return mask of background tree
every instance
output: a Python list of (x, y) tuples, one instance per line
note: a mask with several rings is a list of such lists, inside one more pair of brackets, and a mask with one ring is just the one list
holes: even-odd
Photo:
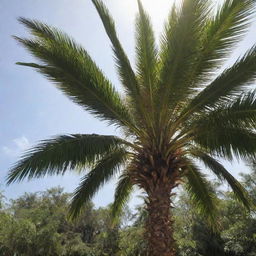
[(62, 188), (54, 188), (47, 191), (29, 194), (25, 194), (17, 199), (10, 202), (9, 207), (3, 210), (0, 214), (0, 250), (3, 256), (15, 255), (20, 256), (43, 256), (47, 255), (52, 256), (92, 256), (115, 255), (118, 249), (119, 225), (113, 226), (110, 220), (110, 207), (95, 209), (94, 205), (90, 202), (85, 205), (83, 213), (74, 223), (67, 220), (67, 212), (70, 198), (69, 194), (63, 192)]
[[(193, 206), (187, 194), (183, 193), (175, 209), (175, 238), (177, 239), (178, 251), (178, 255), (183, 256), (207, 256), (212, 255), (235, 256), (251, 256), (255, 255), (256, 237), (256, 233), (255, 226), (256, 222), (255, 214), (244, 210), (241, 204), (236, 201), (234, 195), (231, 191), (224, 190), (220, 190), (220, 187), (215, 187), (221, 195), (218, 206), (218, 217), (216, 221), (218, 222), (218, 231), (214, 231), (207, 225), (207, 221), (200, 216)], [(249, 174), (242, 174), (242, 184), (251, 192), (252, 200), (255, 200), (255, 185), (247, 181), (249, 180), (253, 180), (255, 170)]]
[[(31, 255), (42, 256), (46, 255), (53, 256), (140, 256), (148, 256), (147, 243), (144, 238), (144, 227), (147, 220), (147, 212), (144, 205), (140, 205), (131, 213), (126, 206), (126, 212), (114, 226), (110, 221), (111, 211), (111, 206), (96, 209), (92, 203), (88, 202), (84, 207), (84, 211), (74, 223), (67, 220), (67, 211), (71, 194), (64, 193), (61, 188), (54, 188), (47, 191), (23, 195), (15, 200), (10, 200), (0, 212), (0, 254), (4, 256), (27, 256)], [(175, 219), (174, 234), (176, 241), (177, 256), (208, 256), (212, 255), (235, 256), (255, 256), (256, 248), (256, 220), (255, 215), (245, 211), (240, 203), (235, 200), (234, 194), (229, 190), (223, 190), (223, 186), (212, 186), (221, 195), (218, 204), (218, 231), (213, 232), (208, 223), (193, 206), (193, 202), (185, 190), (180, 191), (179, 199), (175, 201), (175, 207), (173, 211), (173, 218)], [(255, 185), (248, 181), (253, 181), (255, 171), (243, 176), (241, 182), (248, 185), (248, 190), (253, 195), (256, 189)]]
[(113, 208), (115, 215), (119, 212), (132, 191), (133, 185), (139, 186), (147, 195), (147, 208), (148, 214), (146, 230), (150, 256), (175, 256), (171, 210), (173, 189), (182, 182), (186, 183), (186, 188), (193, 202), (211, 222), (216, 215), (216, 196), (194, 160), (199, 160), (219, 178), (228, 182), (238, 199), (249, 209), (250, 205), (247, 193), (241, 185), (215, 158), (218, 157), (230, 160), (236, 157), (246, 159), (256, 152), (255, 134), (256, 107), (255, 92), (249, 92), (249, 85), (254, 84), (256, 72), (256, 54), (254, 46), (230, 67), (220, 73), (218, 69), (228, 57), (236, 43), (241, 39), (250, 23), (255, 10), (255, 0), (226, 0), (216, 11), (209, 0), (184, 0), (177, 6), (173, 6), (161, 39), (159, 50), (155, 41), (150, 19), (138, 0), (139, 13), (136, 19), (136, 67), (134, 71), (118, 39), (114, 22), (104, 4), (99, 0), (92, 0), (97, 10), (112, 44), (117, 68), (121, 83), (124, 87), (124, 96), (120, 95), (83, 48), (61, 31), (39, 22), (21, 18), (20, 22), (28, 28), (34, 37), (30, 39), (15, 37), (19, 42), (32, 53), (40, 63), (17, 63), (32, 67), (44, 75), (70, 98), (96, 117), (120, 128), (125, 136), (124, 138), (97, 134), (85, 135), (77, 134), (60, 136), (43, 142), (29, 151), (11, 170), (8, 176), (8, 184), (28, 178), (39, 178), (45, 175), (63, 174), (68, 170), (80, 169), (81, 173), (89, 167), (90, 171), (84, 175), (73, 197), (70, 214), (74, 218), (78, 216), (86, 202), (92, 198), (99, 188), (121, 169), (121, 175), (117, 186)]

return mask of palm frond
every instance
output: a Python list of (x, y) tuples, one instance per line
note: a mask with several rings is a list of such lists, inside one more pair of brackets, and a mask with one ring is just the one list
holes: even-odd
[(246, 93), (242, 95), (235, 100), (230, 103), (226, 104), (221, 104), (216, 109), (210, 110), (208, 114), (201, 116), (206, 120), (210, 120), (211, 123), (217, 123), (219, 124), (224, 123), (231, 127), (239, 127), (247, 129), (248, 128), (254, 129), (256, 126), (256, 91), (251, 91), (253, 92)]
[(249, 210), (251, 207), (251, 201), (248, 194), (244, 188), (235, 177), (232, 176), (231, 173), (226, 170), (223, 165), (218, 162), (218, 161), (207, 154), (198, 149), (196, 149), (191, 151), (191, 155), (197, 158), (203, 162), (205, 166), (211, 170), (220, 180), (225, 181), (227, 182), (232, 189), (237, 199)]
[(123, 140), (117, 137), (92, 134), (75, 134), (71, 135), (67, 135), (59, 136), (55, 138), (43, 141), (38, 145), (27, 152), (21, 159), (10, 171), (7, 178), (7, 182), (8, 184), (25, 179), (26, 177), (29, 179), (36, 178), (40, 178), (46, 175), (53, 175), (64, 174), (68, 169), (73, 170), (85, 165), (91, 165), (93, 164), (104, 155), (115, 149), (119, 148), (124, 144)]
[(92, 0), (101, 19), (107, 34), (112, 44), (112, 47), (115, 55), (115, 59), (120, 79), (125, 88), (126, 92), (130, 100), (135, 104), (133, 105), (138, 107), (136, 109), (140, 114), (142, 110), (141, 104), (140, 89), (136, 77), (132, 68), (129, 60), (123, 49), (116, 32), (115, 25), (114, 21), (104, 3), (100, 0)]
[(199, 213), (203, 216), (208, 220), (210, 224), (214, 226), (217, 209), (216, 205), (217, 203), (217, 198), (212, 188), (210, 183), (207, 181), (205, 177), (193, 163), (192, 162), (187, 166), (188, 170), (185, 174), (187, 181), (185, 185), (185, 187), (191, 199)]
[(124, 165), (126, 158), (127, 160), (128, 155), (126, 151), (122, 149), (118, 149), (111, 152), (98, 161), (93, 169), (86, 175), (84, 177), (75, 192), (71, 202), (69, 214), (72, 219), (75, 219), (80, 213), (85, 203), (88, 202), (107, 181), (109, 181), (118, 170), (123, 163)]
[(40, 22), (20, 18), (20, 22), (28, 28), (36, 38), (32, 40), (15, 37), (18, 41), (34, 55), (38, 59), (43, 63), (41, 65), (30, 63), (17, 63), (21, 65), (30, 66), (34, 68), (56, 84), (59, 89), (60, 89), (75, 102), (82, 106), (91, 113), (102, 119), (121, 126), (127, 126), (131, 128), (133, 126), (132, 118), (127, 107), (124, 105), (123, 101), (118, 93), (110, 82), (103, 74), (85, 50), (72, 39), (65, 34)]
[(247, 88), (255, 82), (256, 76), (256, 46), (253, 46), (243, 57), (237, 60), (235, 64), (231, 67), (227, 69), (221, 74), (208, 86), (203, 90), (189, 103), (184, 112), (188, 115), (189, 114), (214, 107), (217, 103), (219, 104), (223, 102), (230, 102), (231, 99), (238, 96)]
[(168, 105), (173, 107), (182, 99), (186, 97), (190, 92), (191, 88), (188, 87), (186, 82), (189, 77), (188, 75), (196, 60), (195, 56), (198, 50), (200, 41), (200, 36), (209, 8), (209, 1), (195, 0), (193, 1), (187, 0), (182, 1), (180, 10), (173, 8), (164, 32), (162, 38), (160, 55), (161, 59), (160, 72), (159, 99), (161, 107)]
[(220, 123), (216, 118), (215, 120), (207, 119), (204, 115), (198, 122), (195, 126), (194, 135), (194, 141), (208, 152), (212, 154), (216, 154), (217, 156), (222, 157), (229, 159), (233, 159), (234, 155), (239, 158), (248, 159), (246, 158), (250, 157), (255, 154), (256, 146), (256, 134), (253, 130), (239, 127), (233, 126), (220, 120)]
[(204, 26), (204, 30), (201, 34), (201, 44), (196, 56), (196, 61), (192, 68), (189, 82), (192, 87), (197, 88), (206, 84), (216, 72), (216, 68), (220, 67), (232, 51), (236, 43), (240, 40), (247, 30), (252, 21), (253, 14), (255, 9), (255, 0), (249, 0), (241, 1), (239, 0), (226, 0), (223, 4), (213, 16), (209, 15)]
[[(155, 89), (157, 74), (157, 54), (158, 56), (155, 40), (151, 22), (149, 17), (143, 8), (142, 3), (138, 0), (139, 14), (136, 19), (136, 59), (137, 69), (139, 80), (144, 90), (142, 92), (146, 94), (148, 101), (150, 101), (149, 107), (151, 104), (152, 106), (154, 97), (153, 93)], [(151, 106), (151, 111), (153, 110)]]
[(115, 221), (117, 217), (120, 216), (121, 213), (129, 199), (132, 192), (132, 187), (133, 187), (130, 176), (129, 175), (127, 171), (124, 171), (122, 175), (119, 178), (118, 182), (116, 186), (114, 198), (114, 202), (112, 206), (112, 216)]
[[(7, 180), (8, 184), (25, 179), (39, 178), (48, 175), (63, 174), (68, 170), (84, 170), (87, 166), (92, 170), (84, 175), (72, 198), (69, 215), (73, 219), (79, 215), (87, 201), (92, 199), (99, 189), (123, 168), (115, 192), (115, 201), (112, 207), (112, 214), (115, 219), (121, 212), (132, 192), (134, 184), (149, 192), (146, 184), (154, 187), (158, 182), (150, 182), (159, 176), (156, 167), (160, 170), (177, 166), (186, 181), (185, 186), (197, 209), (214, 227), (218, 201), (213, 188), (199, 168), (187, 156), (199, 159), (220, 179), (227, 182), (238, 199), (249, 209), (251, 205), (247, 193), (242, 186), (213, 156), (231, 159), (235, 156), (244, 159), (255, 158), (256, 146), (256, 91), (247, 93), (247, 89), (256, 81), (256, 44), (230, 67), (217, 76), (217, 70), (247, 29), (255, 10), (256, 0), (225, 0), (223, 5), (214, 13), (209, 0), (182, 0), (180, 5), (174, 5), (165, 27), (158, 52), (150, 19), (138, 0), (139, 13), (136, 20), (136, 73), (131, 64), (118, 38), (114, 21), (102, 0), (92, 0), (111, 42), (119, 77), (125, 89), (125, 99), (121, 96), (84, 49), (66, 34), (45, 24), (32, 20), (21, 18), (20, 22), (28, 28), (34, 37), (30, 39), (15, 37), (37, 59), (39, 63), (17, 63), (20, 65), (32, 67), (55, 83), (58, 88), (74, 101), (96, 117), (122, 128), (133, 142), (126, 141), (114, 136), (93, 135), (66, 135), (43, 141), (37, 146), (28, 151), (10, 171)], [(135, 169), (142, 169), (151, 175), (141, 175), (135, 171), (131, 180), (129, 166), (124, 166), (132, 155)], [(179, 182), (179, 177), (173, 176), (174, 182)], [(132, 152), (127, 152), (126, 147), (132, 148)], [(163, 180), (170, 181), (166, 175)]]

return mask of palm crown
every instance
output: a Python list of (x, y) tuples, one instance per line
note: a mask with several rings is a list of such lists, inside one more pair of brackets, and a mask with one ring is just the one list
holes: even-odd
[(255, 6), (254, 0), (226, 0), (216, 12), (208, 0), (183, 0), (180, 6), (173, 6), (167, 21), (158, 47), (155, 41), (150, 19), (138, 0), (139, 13), (136, 19), (136, 67), (133, 69), (119, 41), (115, 28), (114, 22), (104, 4), (99, 0), (92, 0), (97, 10), (112, 44), (119, 78), (124, 88), (124, 96), (121, 96), (84, 49), (68, 36), (56, 29), (39, 22), (21, 18), (20, 22), (26, 26), (34, 36), (33, 39), (15, 38), (38, 59), (41, 63), (17, 63), (32, 67), (44, 75), (69, 97), (95, 116), (124, 130), (125, 137), (81, 134), (65, 135), (44, 141), (26, 153), (23, 157), (11, 170), (8, 177), (8, 183), (27, 178), (37, 178), (47, 175), (64, 174), (67, 170), (82, 169), (91, 169), (83, 178), (74, 195), (71, 205), (71, 216), (76, 218), (85, 202), (92, 198), (101, 186), (117, 173), (120, 175), (115, 194), (113, 209), (115, 214), (119, 213), (132, 191), (133, 185), (137, 185), (146, 192), (150, 201), (163, 188), (169, 198), (174, 187), (183, 182), (195, 204), (203, 214), (213, 217), (216, 197), (195, 160), (199, 160), (220, 179), (228, 182), (238, 199), (249, 209), (250, 205), (246, 192), (241, 185), (223, 166), (216, 158), (225, 158), (231, 160), (234, 156), (245, 159), (251, 156), (256, 150), (255, 138), (256, 104), (255, 92), (250, 90), (250, 86), (256, 79), (256, 48), (253, 47), (230, 67), (219, 73), (219, 69), (250, 24)]

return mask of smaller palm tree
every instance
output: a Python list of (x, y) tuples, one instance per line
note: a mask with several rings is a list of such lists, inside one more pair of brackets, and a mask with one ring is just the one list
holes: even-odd
[(245, 159), (254, 155), (256, 151), (256, 102), (255, 91), (248, 92), (248, 85), (254, 84), (256, 76), (256, 46), (253, 47), (231, 67), (218, 74), (218, 69), (244, 33), (250, 22), (255, 9), (255, 0), (226, 0), (215, 12), (210, 0), (183, 0), (181, 4), (172, 8), (158, 50), (150, 20), (139, 1), (139, 13), (136, 20), (136, 71), (133, 70), (116, 34), (114, 22), (104, 4), (99, 0), (92, 0), (99, 14), (108, 35), (111, 41), (120, 80), (124, 88), (124, 96), (120, 95), (84, 49), (64, 33), (39, 22), (21, 18), (20, 22), (30, 30), (34, 39), (15, 38), (38, 59), (41, 63), (17, 63), (21, 65), (32, 67), (44, 75), (71, 99), (95, 116), (121, 129), (126, 136), (122, 138), (114, 136), (90, 134), (63, 135), (43, 142), (26, 153), (23, 157), (10, 171), (7, 179), (8, 184), (28, 178), (40, 178), (46, 175), (62, 175), (71, 170), (79, 169), (85, 172), (80, 184), (74, 194), (70, 210), (71, 217), (76, 218), (87, 201), (92, 198), (99, 189), (116, 174), (120, 175), (116, 189), (113, 210), (114, 215), (120, 213), (135, 185), (142, 189), (146, 194), (147, 216), (146, 236), (148, 240), (149, 256), (175, 256), (171, 210), (171, 205), (174, 188), (183, 182), (196, 207), (210, 220), (214, 220), (216, 213), (216, 195), (194, 160), (199, 160), (220, 179), (225, 181), (230, 185), (238, 199), (249, 209), (251, 205), (247, 193), (241, 185), (224, 167), (216, 158), (222, 158), (230, 160), (234, 157)]

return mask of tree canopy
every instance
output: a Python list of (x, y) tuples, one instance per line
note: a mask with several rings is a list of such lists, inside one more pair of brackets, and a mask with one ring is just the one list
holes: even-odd
[[(70, 222), (67, 215), (68, 205), (71, 195), (64, 192), (58, 186), (47, 191), (28, 194), (27, 193), (14, 200), (6, 201), (3, 196), (1, 201), (2, 207), (0, 211), (0, 253), (4, 256), (14, 255), (21, 256), (104, 256), (147, 256), (147, 246), (144, 236), (144, 225), (147, 215), (145, 206), (141, 205), (132, 211), (127, 207), (118, 222), (113, 223), (111, 216), (111, 205), (104, 208), (96, 208), (91, 201), (87, 203), (82, 214), (76, 222)], [(184, 189), (176, 203), (174, 212), (175, 224), (175, 235), (178, 256), (256, 256), (256, 220), (255, 215), (244, 211), (242, 206), (234, 199), (234, 194), (229, 190), (224, 190), (216, 184), (213, 189), (222, 194), (218, 207), (219, 215), (217, 219), (218, 225), (218, 230), (212, 230), (207, 221), (196, 211), (190, 198)], [(255, 171), (242, 176), (241, 182), (251, 193), (253, 200), (256, 200)]]

